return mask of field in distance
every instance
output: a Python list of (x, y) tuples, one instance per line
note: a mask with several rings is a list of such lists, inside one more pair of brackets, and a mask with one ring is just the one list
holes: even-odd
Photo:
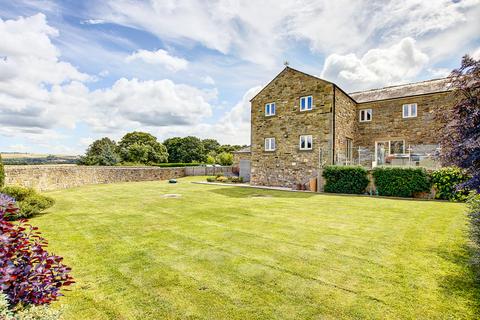
[(74, 155), (62, 155), (44, 154), (32, 153), (10, 152), (1, 152), (2, 159), (4, 164), (9, 165), (19, 165), (42, 164), (73, 164), (77, 162), (80, 156)]

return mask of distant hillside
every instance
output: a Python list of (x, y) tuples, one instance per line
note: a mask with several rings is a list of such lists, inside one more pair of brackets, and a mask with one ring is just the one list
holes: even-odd
[(1, 154), (4, 164), (9, 165), (30, 165), (53, 164), (74, 164), (78, 162), (79, 156), (64, 155), (40, 154), (28, 153), (12, 152), (2, 152)]

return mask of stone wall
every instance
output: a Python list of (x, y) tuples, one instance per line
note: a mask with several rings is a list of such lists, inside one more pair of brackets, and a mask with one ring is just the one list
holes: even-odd
[(344, 163), (344, 162), (347, 157), (347, 139), (350, 139), (355, 144), (355, 136), (357, 128), (358, 118), (358, 114), (355, 102), (346, 94), (341, 90), (336, 87), (335, 90), (335, 146), (332, 152), (335, 159), (335, 163), (340, 162)]
[(251, 160), (251, 152), (233, 152), (233, 166), (235, 167), (239, 167), (240, 163), (240, 160)]
[[(255, 185), (263, 185), (291, 187), (298, 183), (307, 183), (309, 179), (317, 177), (320, 160), (329, 162), (327, 155), (331, 145), (332, 110), (333, 104), (333, 85), (312, 76), (290, 69), (286, 68), (266, 87), (251, 101), (252, 144), (251, 149), (251, 183)], [(300, 135), (312, 135), (313, 143), (313, 150), (299, 150), (299, 141)], [(309, 111), (300, 111), (300, 98), (309, 95), (313, 96), (313, 109)], [(276, 141), (276, 151), (264, 151), (264, 139), (273, 137)], [(265, 103), (276, 102), (276, 114), (272, 116), (265, 116)], [(322, 149), (324, 155), (320, 155)]]
[[(441, 143), (440, 138), (440, 133), (445, 124), (441, 117), (436, 116), (438, 112), (450, 112), (454, 104), (453, 95), (448, 92), (443, 92), (424, 95), (362, 103), (357, 104), (357, 115), (360, 109), (372, 109), (372, 120), (368, 122), (359, 122), (356, 119), (357, 127), (357, 131), (354, 144), (355, 148), (361, 147), (369, 151), (373, 156), (375, 153), (375, 143), (378, 141), (383, 141), (404, 140), (405, 150), (408, 146), (429, 145), (437, 145)], [(403, 118), (402, 114), (403, 104), (410, 104), (417, 103), (417, 116), (412, 118)]]
[(5, 166), (6, 180), (6, 185), (20, 185), (33, 188), (44, 191), (47, 190), (64, 189), (89, 184), (101, 184), (123, 182), (146, 181), (155, 181), (181, 177), (185, 176), (185, 168), (134, 167), (112, 167), (90, 166), (62, 165), (20, 166), (9, 166)]

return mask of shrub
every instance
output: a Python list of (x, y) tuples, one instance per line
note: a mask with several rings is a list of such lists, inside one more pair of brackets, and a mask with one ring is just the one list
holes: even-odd
[(19, 186), (8, 186), (1, 189), (1, 192), (10, 196), (14, 198), (18, 204), (20, 209), (18, 213), (14, 216), (13, 215), (9, 217), (12, 220), (23, 218), (29, 218), (35, 215), (40, 213), (54, 205), (55, 202), (53, 198), (38, 194), (35, 190), (31, 188), (27, 188)]
[(216, 160), (220, 165), (225, 166), (229, 166), (233, 164), (233, 154), (226, 152), (222, 152), (217, 156)]
[(233, 183), (243, 183), (243, 177), (240, 177), (234, 176), (230, 178), (230, 181)]
[(218, 182), (222, 182), (223, 183), (228, 182), (228, 178), (224, 176), (220, 176), (216, 178), (217, 183)]
[(34, 227), (22, 220), (14, 224), (5, 219), (15, 207), (15, 203), (11, 197), (1, 194), (0, 199), (0, 241), (0, 288), (6, 296), (11, 307), (48, 304), (61, 296), (60, 289), (73, 283), (69, 268), (62, 263), (62, 257), (49, 254), (46, 250), (47, 241), (41, 237), (38, 228)]
[(431, 182), (425, 169), (421, 168), (397, 168), (375, 168), (373, 171), (373, 176), (375, 180), (375, 184), (379, 195), (385, 196), (408, 197), (412, 197), (414, 193), (430, 191), (431, 186)]
[(474, 251), (473, 263), (475, 268), (477, 272), (478, 277), (480, 278), (480, 194), (472, 193), (469, 197), (467, 203), (469, 211), (470, 229), (470, 234), (473, 241)]
[(0, 294), (0, 319), (3, 320), (9, 320), (13, 318), (13, 314), (9, 307), (9, 304), (5, 295), (1, 293)]
[(0, 156), (0, 188), (2, 188), (4, 186), (5, 182), (5, 175), (4, 166), (2, 160), (1, 153)]
[(36, 194), (36, 192), (33, 188), (29, 188), (18, 186), (7, 186), (3, 188), (2, 188), (1, 192), (8, 195), (12, 197), (18, 202), (25, 200), (27, 198)]
[(457, 187), (470, 179), (470, 176), (463, 170), (457, 167), (447, 167), (436, 170), (430, 174), (432, 183), (436, 190), (436, 198), (441, 199), (453, 201), (465, 201), (468, 197), (469, 190), (465, 189), (458, 189)]
[(207, 182), (215, 182), (216, 181), (216, 177), (208, 177), (206, 178)]
[(324, 188), (325, 192), (338, 193), (357, 194), (361, 194), (365, 192), (365, 190), (369, 183), (368, 174), (367, 170), (362, 167), (358, 166), (332, 166), (334, 165), (325, 167), (323, 173), (323, 177), (327, 180)]
[(20, 310), (16, 312), (14, 320), (56, 320), (60, 319), (61, 315), (61, 310), (51, 308), (45, 305), (40, 306), (30, 306), (26, 308)]

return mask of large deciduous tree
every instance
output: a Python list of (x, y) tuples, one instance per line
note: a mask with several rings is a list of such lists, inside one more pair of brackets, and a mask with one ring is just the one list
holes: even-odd
[(205, 154), (216, 154), (220, 146), (220, 144), (217, 140), (213, 139), (203, 139), (202, 141), (203, 147), (204, 145)]
[(182, 138), (180, 137), (175, 137), (167, 139), (164, 142), (169, 154), (168, 160), (172, 163), (183, 163), (202, 162), (206, 161), (206, 154), (204, 146), (200, 139), (192, 136)]
[(156, 137), (148, 133), (142, 132), (132, 132), (125, 135), (118, 144), (118, 148), (122, 161), (146, 164), (154, 164), (166, 162), (168, 161), (168, 153), (166, 148), (162, 143), (158, 142)]
[(79, 163), (86, 165), (98, 165), (109, 166), (117, 164), (120, 160), (120, 157), (117, 151), (117, 144), (112, 140), (107, 137), (104, 137), (93, 142), (88, 148), (85, 155), (80, 159)]
[(466, 169), (473, 177), (462, 186), (480, 191), (480, 61), (467, 55), (462, 58), (461, 67), (452, 71), (451, 77), (456, 103), (451, 113), (448, 114), (448, 122), (445, 128), (442, 146), (442, 159), (444, 163)]

